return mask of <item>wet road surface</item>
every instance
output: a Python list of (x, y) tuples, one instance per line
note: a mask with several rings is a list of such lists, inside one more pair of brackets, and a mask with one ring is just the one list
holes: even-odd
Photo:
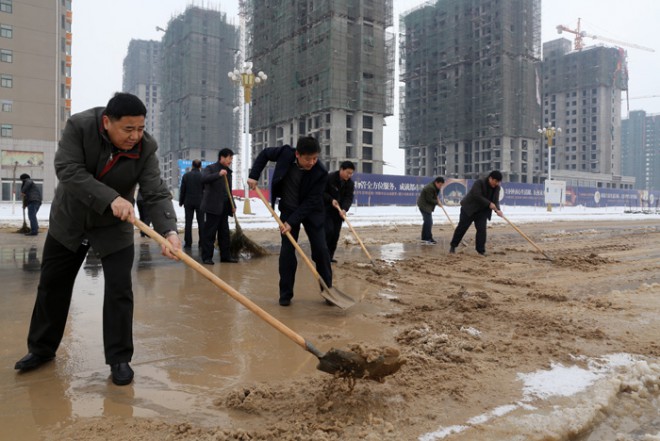
[[(1, 282), (0, 314), (2, 348), (0, 368), (0, 426), (3, 439), (37, 440), (41, 431), (54, 424), (65, 424), (73, 418), (103, 416), (182, 417), (192, 422), (222, 425), (224, 416), (211, 404), (221, 391), (246, 382), (276, 381), (316, 371), (316, 358), (261, 320), (184, 263), (171, 261), (161, 255), (159, 246), (150, 240), (136, 237), (136, 253), (133, 279), (135, 300), (134, 331), (135, 354), (132, 363), (135, 373), (134, 384), (120, 387), (111, 384), (109, 367), (104, 364), (102, 337), (103, 272), (98, 259), (88, 256), (77, 278), (64, 338), (55, 360), (34, 371), (18, 374), (13, 364), (26, 353), (26, 337), (37, 287), (44, 234), (31, 238), (0, 231), (0, 278)], [(234, 264), (224, 263), (206, 267), (226, 282), (323, 351), (365, 341), (375, 344), (387, 339), (375, 325), (359, 317), (364, 313), (373, 311), (373, 306), (358, 304), (346, 311), (325, 305), (313, 277), (300, 258), (293, 304), (286, 309), (278, 305), (278, 255), (273, 255)], [(378, 289), (359, 280), (335, 280), (335, 286), (357, 298)], [(404, 250), (390, 247), (382, 252), (392, 258), (400, 257)], [(198, 247), (192, 247), (191, 255), (199, 260)]]

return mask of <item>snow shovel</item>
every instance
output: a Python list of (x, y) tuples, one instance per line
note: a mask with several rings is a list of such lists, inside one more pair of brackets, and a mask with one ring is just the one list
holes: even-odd
[(396, 355), (390, 354), (380, 355), (370, 362), (362, 355), (352, 352), (331, 348), (329, 352), (323, 353), (317, 349), (313, 344), (296, 333), (232, 287), (181, 250), (174, 250), (170, 242), (137, 218), (132, 223), (143, 232), (156, 241), (162, 246), (166, 246), (170, 251), (187, 265), (199, 273), (260, 318), (304, 349), (317, 357), (319, 361), (317, 368), (321, 371), (342, 377), (357, 379), (364, 378), (382, 382), (385, 376), (395, 373), (406, 362)]
[[(442, 209), (448, 220), (453, 230), (456, 228), (454, 224), (443, 205), (438, 198), (437, 205)], [(462, 238), (461, 243), (463, 246), (467, 246), (464, 240)]]
[(359, 243), (362, 249), (366, 255), (369, 259), (374, 268), (376, 267), (376, 264), (372, 257), (366, 248), (362, 241), (353, 227), (349, 221), (341, 208), (337, 208), (343, 220), (344, 220), (354, 236)]
[(265, 249), (247, 237), (243, 232), (238, 221), (234, 203), (232, 198), (227, 176), (223, 175), (227, 192), (234, 214), (235, 230), (230, 240), (230, 251), (232, 255), (237, 256), (242, 249), (246, 249), (251, 255), (259, 257), (267, 255), (268, 253)]
[[(297, 242), (289, 232), (285, 234), (309, 268), (314, 276), (321, 285), (322, 289), (321, 294), (326, 300), (343, 309), (353, 306), (356, 302), (353, 298), (342, 292), (334, 287), (330, 288), (322, 278), (311, 261), (303, 251)], [(280, 227), (284, 227), (284, 224), (268, 202), (259, 188), (255, 187), (256, 192)]]
[(523, 232), (507, 218), (503, 215), (501, 217), (511, 226), (524, 238), (537, 249), (540, 253), (544, 255), (548, 260), (553, 261), (553, 259), (547, 254), (534, 242)]

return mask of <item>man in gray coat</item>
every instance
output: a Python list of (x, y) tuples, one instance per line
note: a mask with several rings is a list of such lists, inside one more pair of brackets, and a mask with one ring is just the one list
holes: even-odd
[[(55, 156), (54, 165), (59, 182), (51, 208), (48, 233), (44, 245), (41, 274), (28, 336), (28, 354), (16, 363), (15, 369), (22, 371), (34, 369), (53, 359), (63, 336), (76, 276), (91, 246), (100, 255), (105, 280), (103, 310), (103, 335), (106, 364), (110, 365), (113, 384), (124, 385), (131, 383), (134, 375), (129, 363), (133, 355), (132, 321), (133, 317), (133, 296), (131, 274), (134, 257), (134, 193), (138, 183), (156, 231), (166, 237), (175, 250), (182, 248), (176, 230), (176, 218), (169, 191), (161, 178), (156, 152), (157, 145), (154, 139), (144, 131), (146, 108), (136, 96), (118, 92), (104, 108), (98, 107), (71, 116), (67, 122)], [(161, 250), (166, 257), (177, 259), (164, 245)]]
[(436, 177), (435, 179), (424, 187), (420, 193), (417, 200), (417, 205), (423, 217), (423, 224), (421, 234), (421, 239), (423, 244), (434, 245), (437, 243), (432, 236), (432, 231), (433, 221), (432, 214), (438, 204), (438, 195), (445, 181), (443, 177)]
[(476, 230), (476, 250), (481, 256), (485, 255), (485, 247), (487, 236), (487, 221), (491, 219), (491, 214), (494, 210), (499, 217), (503, 215), (499, 205), (500, 184), (503, 176), (500, 171), (495, 170), (490, 173), (487, 178), (476, 180), (468, 193), (461, 201), (461, 206), (459, 222), (455, 230), (450, 246), (450, 253), (455, 253), (455, 249), (460, 243), (467, 230), (474, 221)]

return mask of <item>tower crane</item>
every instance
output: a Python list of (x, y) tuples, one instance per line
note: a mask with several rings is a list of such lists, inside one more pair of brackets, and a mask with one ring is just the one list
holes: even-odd
[(563, 25), (558, 25), (556, 28), (558, 33), (567, 32), (571, 33), (575, 35), (574, 45), (574, 49), (580, 51), (584, 48), (583, 38), (589, 38), (606, 42), (611, 43), (617, 46), (623, 46), (642, 50), (650, 52), (655, 52), (655, 50), (651, 48), (636, 44), (613, 39), (597, 35), (587, 33), (587, 32), (580, 29), (581, 19), (578, 17), (577, 28), (573, 29)]

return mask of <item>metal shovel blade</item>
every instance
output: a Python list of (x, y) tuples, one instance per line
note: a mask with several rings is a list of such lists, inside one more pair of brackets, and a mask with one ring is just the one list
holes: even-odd
[(356, 302), (353, 298), (334, 287), (327, 287), (324, 282), (322, 285), (321, 296), (336, 306), (342, 309), (346, 309), (354, 305)]

